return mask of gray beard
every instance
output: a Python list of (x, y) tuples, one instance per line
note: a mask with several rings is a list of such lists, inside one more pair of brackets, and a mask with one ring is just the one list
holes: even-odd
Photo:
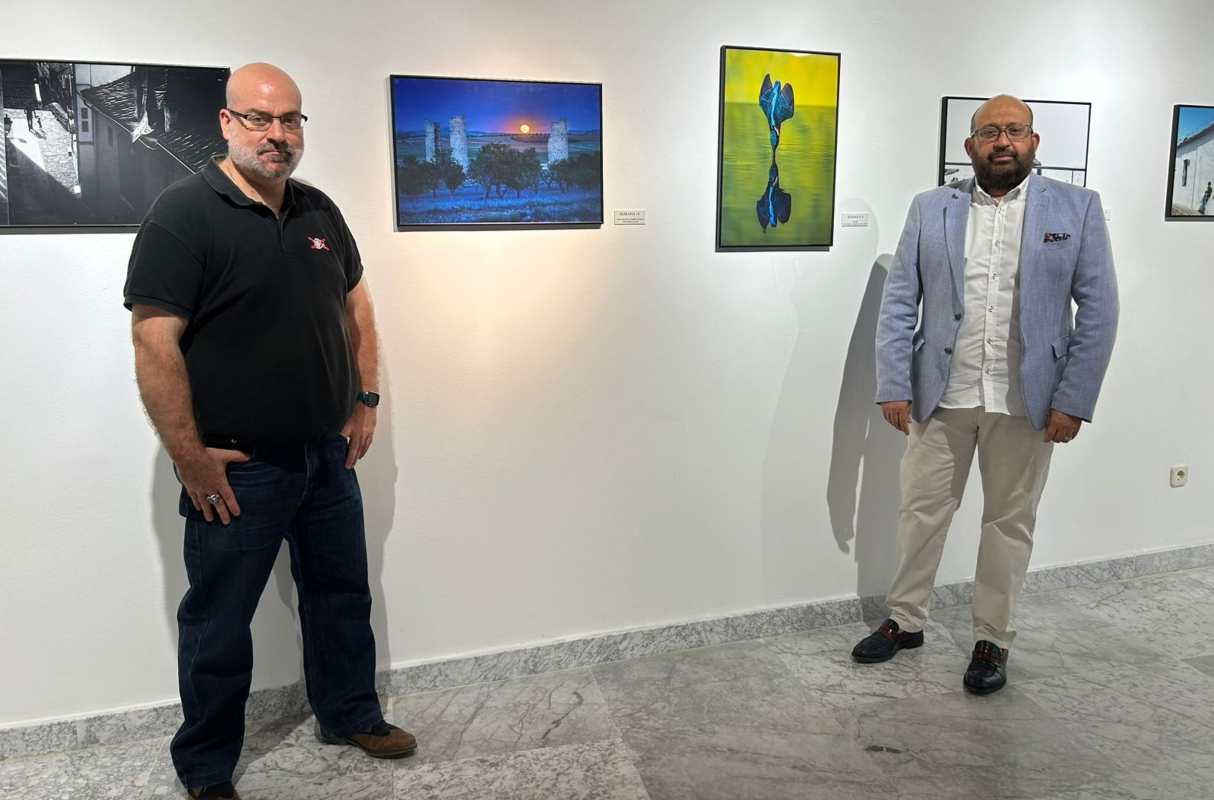
[(286, 180), (295, 171), (302, 157), (302, 150), (297, 148), (288, 151), (287, 169), (282, 173), (271, 172), (265, 169), (259, 160), (256, 151), (247, 151), (241, 148), (229, 147), (228, 157), (232, 161), (234, 166), (239, 167), (243, 172), (252, 174), (266, 181)]

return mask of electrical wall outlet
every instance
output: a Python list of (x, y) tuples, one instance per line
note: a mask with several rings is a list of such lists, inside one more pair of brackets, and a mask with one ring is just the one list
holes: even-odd
[(1187, 465), (1176, 465), (1170, 468), (1170, 486), (1173, 488), (1179, 488), (1186, 485), (1189, 477), (1189, 469)]

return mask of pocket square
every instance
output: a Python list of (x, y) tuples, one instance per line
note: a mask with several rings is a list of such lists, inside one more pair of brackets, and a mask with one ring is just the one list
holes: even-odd
[(1071, 238), (1071, 234), (1066, 232), (1045, 232), (1043, 243), (1050, 243), (1066, 241)]

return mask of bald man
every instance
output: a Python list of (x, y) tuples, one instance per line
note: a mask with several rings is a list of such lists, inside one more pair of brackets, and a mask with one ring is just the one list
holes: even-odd
[(1009, 649), (1015, 636), (1013, 616), (1030, 558), (1037, 513), (1054, 445), (1071, 443), (1092, 415), (1113, 347), (1118, 317), (1118, 296), (1110, 245), (1099, 196), (1094, 191), (1031, 174), (1039, 141), (1029, 106), (1006, 94), (985, 102), (974, 114), (965, 147), (974, 168), (975, 178), (922, 193), (914, 199), (885, 284), (877, 332), (878, 403), (887, 422), (909, 437), (901, 468), (902, 497), (897, 538), (897, 566), (887, 599), (891, 617), (853, 648), (853, 659), (864, 664), (887, 661), (900, 650), (922, 646), (930, 599), (948, 528), (960, 501), (976, 449), (985, 498), (972, 610), (975, 645), (962, 685), (974, 694), (988, 694), (1004, 687)]
[(336, 205), (321, 191), (290, 179), (305, 150), (300, 89), (286, 73), (268, 64), (252, 64), (232, 72), (219, 121), (229, 154), (163, 191), (142, 223), (131, 254), (123, 299), (132, 316), (136, 374), (143, 403), (181, 481), (180, 512), (185, 518), (184, 558), (189, 587), (179, 607), (179, 679), (184, 721), (170, 747), (177, 773), (192, 798), (238, 798), (231, 779), (241, 751), (253, 662), (250, 622), (283, 540), (288, 544), (298, 596), (307, 692), (323, 742), (355, 745), (376, 758), (398, 758), (416, 751), (415, 737), (385, 722), (375, 687), (375, 653), (361, 495), (354, 468), (371, 445), (376, 425), (378, 365), (374, 318), (357, 246)]

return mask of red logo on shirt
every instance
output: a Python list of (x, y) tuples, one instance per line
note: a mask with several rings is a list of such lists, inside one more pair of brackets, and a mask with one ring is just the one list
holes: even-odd
[(309, 236), (308, 238), (311, 250), (322, 251), (331, 251), (325, 239), (321, 237), (313, 237)]

